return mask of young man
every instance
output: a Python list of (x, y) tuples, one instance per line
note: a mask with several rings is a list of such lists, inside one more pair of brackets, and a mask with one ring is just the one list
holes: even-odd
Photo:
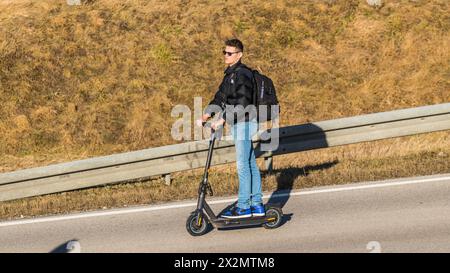
[(201, 122), (206, 122), (208, 118), (215, 115), (215, 109), (221, 110), (223, 115), (220, 119), (212, 124), (212, 128), (216, 129), (226, 122), (231, 125), (231, 131), (235, 143), (236, 153), (237, 170), (239, 179), (239, 189), (237, 206), (233, 207), (229, 210), (222, 214), (222, 217), (229, 218), (244, 218), (254, 216), (265, 216), (264, 207), (262, 203), (261, 182), (261, 177), (260, 172), (256, 163), (255, 155), (251, 139), (253, 135), (257, 132), (258, 124), (256, 120), (256, 116), (249, 111), (242, 111), (253, 104), (253, 75), (251, 70), (241, 62), (244, 48), (242, 42), (237, 39), (232, 39), (225, 42), (224, 60), (228, 67), (224, 70), (225, 75), (221, 84), (213, 99), (209, 104), (204, 113), (201, 119), (197, 120), (197, 125), (201, 126)]

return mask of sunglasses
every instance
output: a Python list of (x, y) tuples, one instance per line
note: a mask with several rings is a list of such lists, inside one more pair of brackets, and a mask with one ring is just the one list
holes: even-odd
[(228, 56), (232, 56), (233, 54), (241, 52), (242, 51), (232, 52), (228, 52), (224, 50), (223, 49), (223, 54)]

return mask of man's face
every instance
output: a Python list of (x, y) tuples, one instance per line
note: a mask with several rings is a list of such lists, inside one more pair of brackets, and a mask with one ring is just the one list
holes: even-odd
[[(224, 56), (224, 60), (227, 65), (230, 65), (236, 62), (241, 58), (243, 53), (239, 51), (240, 50), (235, 47), (229, 46), (226, 46)], [(229, 54), (230, 53), (232, 54)]]

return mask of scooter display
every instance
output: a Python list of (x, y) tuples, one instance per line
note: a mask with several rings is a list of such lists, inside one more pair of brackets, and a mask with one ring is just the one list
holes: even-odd
[(186, 228), (189, 234), (193, 236), (200, 236), (206, 234), (212, 226), (218, 229), (225, 228), (230, 228), (261, 225), (265, 228), (272, 229), (279, 227), (282, 222), (283, 213), (281, 208), (275, 204), (265, 204), (265, 216), (254, 216), (246, 218), (240, 218), (236, 219), (224, 218), (216, 215), (207, 203), (205, 199), (207, 194), (213, 197), (213, 191), (208, 179), (208, 174), (211, 162), (215, 141), (220, 130), (214, 130), (211, 126), (211, 122), (203, 123), (203, 127), (211, 128), (211, 136), (210, 138), (206, 163), (202, 180), (199, 185), (197, 206), (196, 210), (191, 213), (186, 222)]

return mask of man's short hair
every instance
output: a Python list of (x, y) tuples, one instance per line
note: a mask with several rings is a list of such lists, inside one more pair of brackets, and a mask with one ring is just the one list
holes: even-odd
[(229, 39), (225, 41), (225, 45), (228, 46), (236, 47), (240, 52), (243, 52), (244, 48), (243, 43), (238, 39)]

